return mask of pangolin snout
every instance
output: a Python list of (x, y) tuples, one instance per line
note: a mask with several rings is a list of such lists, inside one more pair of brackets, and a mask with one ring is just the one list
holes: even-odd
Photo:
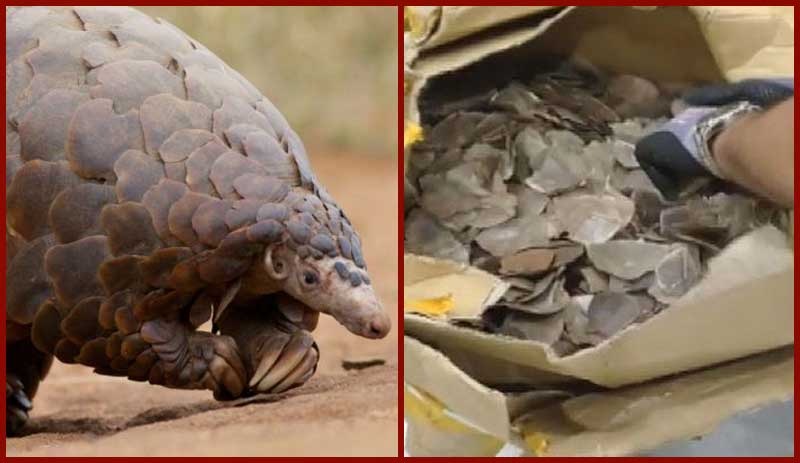
[(365, 337), (373, 339), (379, 339), (385, 337), (389, 332), (391, 328), (391, 320), (385, 312), (377, 312), (366, 325), (366, 332), (361, 334)]

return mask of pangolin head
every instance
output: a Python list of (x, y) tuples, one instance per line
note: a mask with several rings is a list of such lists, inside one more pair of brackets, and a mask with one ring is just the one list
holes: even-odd
[(384, 338), (391, 328), (390, 318), (383, 310), (368, 277), (359, 239), (345, 215), (330, 201), (323, 201), (314, 193), (296, 189), (283, 202), (266, 204), (259, 210), (259, 221), (247, 229), (248, 240), (265, 243), (263, 250), (257, 257), (242, 280), (247, 293), (255, 294), (282, 291), (313, 311), (331, 315), (352, 333), (369, 338)]
[(350, 261), (340, 256), (332, 257), (326, 255), (318, 259), (310, 256), (302, 257), (284, 244), (275, 244), (266, 248), (262, 264), (273, 280), (281, 282), (283, 291), (312, 309), (332, 316), (347, 329), (355, 334), (369, 338), (383, 338), (389, 331), (391, 323), (378, 300), (365, 271)]

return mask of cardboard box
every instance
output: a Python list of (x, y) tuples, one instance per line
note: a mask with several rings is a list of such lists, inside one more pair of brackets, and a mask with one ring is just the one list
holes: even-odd
[[(412, 455), (492, 455), (507, 441), (518, 441), (534, 455), (623, 455), (646, 450), (672, 440), (697, 436), (709, 431), (724, 418), (747, 409), (793, 396), (794, 277), (793, 230), (789, 234), (767, 226), (738, 239), (712, 260), (702, 281), (679, 301), (643, 324), (632, 326), (597, 347), (561, 358), (539, 343), (482, 333), (407, 312), (405, 319), (405, 372), (409, 449)], [(663, 82), (696, 82), (793, 75), (793, 7), (527, 7), (506, 9), (502, 7), (410, 7), (413, 49), (405, 55), (412, 77), (405, 109), (411, 122), (420, 123), (420, 104), (447, 98), (448, 81), (502, 77), (504, 66), (551, 52), (583, 58), (603, 69), (637, 74)], [(456, 308), (448, 316), (475, 316), (506, 291), (500, 279), (468, 266), (415, 256), (405, 256), (405, 300), (451, 296)], [(608, 389), (568, 397), (501, 393), (498, 389), (557, 389), (565, 384), (601, 386)]]

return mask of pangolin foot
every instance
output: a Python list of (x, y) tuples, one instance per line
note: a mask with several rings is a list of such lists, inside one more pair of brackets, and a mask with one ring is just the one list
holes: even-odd
[(24, 385), (15, 375), (9, 374), (7, 378), (6, 421), (6, 437), (18, 435), (27, 422), (29, 417), (28, 413), (32, 408), (32, 404), (24, 390)]
[(251, 358), (260, 360), (249, 383), (250, 388), (255, 392), (279, 393), (304, 384), (315, 372), (319, 358), (319, 350), (310, 333), (304, 330), (298, 330), (290, 333), (271, 334), (255, 341), (255, 351), (251, 356)]

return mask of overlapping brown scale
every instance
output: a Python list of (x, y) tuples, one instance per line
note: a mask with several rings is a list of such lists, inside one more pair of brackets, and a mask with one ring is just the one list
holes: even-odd
[(98, 268), (110, 255), (106, 237), (97, 235), (84, 238), (75, 242), (51, 247), (45, 255), (44, 264), (47, 273), (54, 287), (56, 296), (60, 305), (66, 308), (74, 306), (77, 302), (87, 297), (102, 293), (102, 287), (98, 277)]
[(128, 17), (124, 22), (118, 25), (111, 26), (110, 30), (119, 43), (123, 46), (133, 42), (143, 44), (170, 56), (175, 56), (179, 53), (185, 53), (192, 49), (191, 44), (184, 37), (177, 33), (170, 27), (160, 23), (145, 15), (137, 13)]
[(350, 238), (351, 246), (351, 250), (353, 262), (359, 267), (365, 269), (366, 266), (361, 249), (361, 245), (360, 240), (356, 234), (352, 234)]
[(6, 72), (6, 96), (7, 126), (14, 122), (16, 127), (17, 116), (19, 115), (20, 109), (29, 107), (33, 102), (30, 97), (29, 87), (34, 77), (32, 69), (24, 58), (13, 61), (7, 61)]
[(125, 335), (137, 332), (140, 327), (140, 322), (135, 315), (131, 305), (123, 305), (116, 308), (114, 315), (114, 322), (120, 332)]
[[(205, 106), (199, 103), (184, 100), (172, 94), (158, 94), (151, 96), (147, 96), (141, 105), (140, 112), (141, 123), (144, 135), (146, 151), (151, 154), (157, 153), (165, 142), (177, 132), (183, 129), (198, 129), (206, 132), (211, 130), (211, 111)], [(182, 150), (188, 149), (187, 144), (193, 144), (198, 147), (204, 145), (199, 141), (203, 136), (195, 132), (183, 134), (179, 137), (190, 139), (187, 141), (176, 140), (175, 144), (184, 143), (183, 147), (178, 148)], [(167, 154), (175, 154), (168, 151)]]
[(257, 219), (258, 221), (270, 219), (282, 222), (288, 219), (290, 212), (289, 208), (285, 204), (277, 203), (268, 203), (262, 205), (257, 212)]
[(132, 360), (139, 356), (143, 351), (150, 347), (149, 343), (146, 342), (139, 333), (133, 333), (126, 336), (122, 341), (120, 349), (121, 355), (128, 360)]
[(247, 228), (247, 238), (252, 242), (267, 243), (277, 241), (283, 233), (284, 229), (283, 225), (279, 221), (271, 219), (266, 219), (260, 221), (253, 225)]
[[(97, 80), (98, 84), (90, 88), (89, 92), (93, 98), (107, 98), (114, 101), (114, 110), (121, 114), (140, 107), (144, 108), (147, 99), (151, 98), (151, 95), (166, 94), (174, 95), (179, 98), (186, 99), (186, 91), (180, 78), (155, 61), (140, 61), (124, 59), (107, 64), (91, 71)], [(144, 117), (142, 121), (144, 126)]]
[(252, 224), (256, 222), (259, 209), (262, 207), (263, 201), (254, 199), (242, 199), (244, 200), (235, 201), (230, 209), (226, 212), (225, 219), (225, 223), (230, 230), (236, 230), (244, 226)]
[(106, 349), (105, 353), (108, 358), (113, 359), (121, 355), (121, 344), (123, 339), (125, 335), (117, 331), (112, 334), (107, 338), (106, 345)]
[(26, 161), (34, 159), (40, 159), (48, 161), (58, 161), (64, 159), (68, 127), (73, 114), (80, 105), (89, 100), (89, 96), (84, 93), (70, 89), (54, 89), (41, 98), (20, 118), (18, 127), (21, 144), (21, 158)]
[(164, 168), (166, 176), (169, 179), (181, 182), (185, 182), (186, 172), (186, 167), (184, 162), (176, 162), (174, 163), (168, 163), (164, 165)]
[(236, 96), (250, 103), (254, 103), (261, 95), (256, 96), (249, 94), (245, 88), (236, 80), (232, 78), (222, 69), (214, 69), (203, 66), (196, 65), (185, 68), (185, 82), (188, 95), (191, 100), (200, 102), (211, 108), (217, 108), (221, 106), (223, 102), (223, 98), (229, 96)]
[(206, 283), (216, 284), (230, 281), (244, 274), (251, 265), (252, 259), (248, 257), (244, 257), (236, 255), (228, 255), (224, 253), (212, 251), (203, 259), (198, 262), (197, 267), (198, 274)]
[(152, 157), (139, 150), (126, 150), (114, 164), (113, 169), (117, 179), (115, 187), (116, 192), (119, 202), (130, 201), (140, 201), (145, 193), (152, 187), (158, 184), (165, 175), (163, 165)]
[(128, 290), (120, 291), (107, 298), (101, 303), (98, 315), (98, 321), (101, 327), (107, 330), (114, 330), (118, 328), (115, 321), (116, 312), (120, 307), (129, 306), (132, 300), (132, 293)]
[(189, 192), (176, 202), (172, 206), (169, 210), (168, 221), (169, 228), (171, 233), (189, 247), (195, 248), (196, 247), (203, 248), (192, 225), (192, 218), (196, 211), (202, 204), (217, 199), (201, 193)]
[(193, 295), (190, 293), (166, 289), (160, 289), (151, 292), (135, 304), (133, 311), (136, 320), (141, 321), (145, 321), (163, 317), (175, 318), (180, 311), (191, 301)]
[(256, 132), (262, 132), (263, 129), (254, 125), (248, 124), (234, 124), (226, 129), (224, 132), (225, 139), (232, 150), (236, 151), (242, 154), (245, 154), (243, 143), (245, 138), (251, 133)]
[(107, 338), (101, 337), (89, 341), (81, 347), (80, 354), (75, 358), (78, 362), (84, 365), (101, 369), (109, 367), (110, 363), (110, 359), (106, 355), (106, 350)]
[(266, 176), (268, 173), (264, 166), (257, 162), (233, 151), (228, 151), (216, 159), (213, 164), (210, 171), (209, 177), (215, 188), (222, 198), (229, 199), (240, 199), (234, 188), (234, 181), (241, 176), (250, 173)]
[[(202, 44), (196, 43), (196, 48), (189, 51), (176, 54), (174, 58), (180, 67), (185, 69), (195, 65), (217, 70), (224, 70), (225, 66), (216, 56), (205, 48)], [(187, 38), (191, 41), (191, 37)]]
[(242, 87), (246, 93), (245, 100), (253, 104), (257, 104), (264, 99), (264, 98), (260, 91), (248, 80), (237, 71), (229, 66), (225, 63), (220, 61), (227, 75), (232, 79), (238, 82)]
[(311, 227), (299, 220), (295, 216), (286, 223), (286, 230), (293, 241), (298, 244), (307, 244), (311, 238), (313, 231)]
[(76, 82), (84, 82), (87, 70), (81, 58), (81, 50), (90, 43), (101, 41), (112, 43), (110, 38), (99, 32), (89, 32), (81, 30), (71, 30), (60, 25), (44, 30), (38, 38), (38, 46), (24, 55), (33, 70), (34, 74), (57, 76), (65, 81)]
[(290, 185), (300, 185), (300, 176), (298, 164), (296, 158), (288, 153), (284, 149), (273, 136), (262, 131), (256, 131), (248, 134), (243, 142), (243, 147), (248, 157), (262, 164), (270, 174), (271, 176), (276, 177)]
[(61, 322), (61, 330), (65, 337), (77, 345), (81, 346), (90, 340), (95, 338), (101, 335), (103, 330), (98, 321), (99, 309), (103, 301), (103, 297), (87, 297), (82, 300), (70, 310), (66, 317)]
[(169, 163), (184, 161), (191, 154), (196, 150), (201, 147), (212, 141), (222, 142), (217, 136), (207, 130), (199, 129), (182, 129), (173, 133), (163, 142), (158, 151), (163, 161)]
[(141, 272), (142, 278), (149, 285), (160, 288), (170, 288), (169, 278), (173, 270), (179, 263), (189, 259), (194, 255), (191, 249), (184, 247), (172, 247), (158, 250), (153, 253), (139, 264), (139, 271)]
[(330, 203), (325, 203), (324, 206), (327, 212), (327, 220), (320, 220), (321, 223), (326, 223), (329, 229), (334, 235), (338, 235), (342, 231), (341, 224), (341, 211), (334, 205)]
[(123, 255), (123, 256), (105, 261), (100, 266), (98, 270), (98, 275), (107, 295), (111, 295), (128, 288), (136, 288), (142, 286), (142, 277), (139, 271), (139, 265), (144, 259), (144, 257), (135, 255)]
[(168, 278), (169, 287), (175, 288), (182, 291), (193, 292), (208, 285), (200, 276), (197, 268), (200, 261), (205, 258), (210, 251), (204, 251), (203, 253), (196, 255), (191, 258), (182, 261), (173, 268)]
[(54, 350), (54, 354), (57, 359), (63, 363), (71, 364), (76, 362), (75, 358), (80, 354), (80, 347), (66, 338), (63, 338), (58, 341)]
[(7, 192), (7, 224), (18, 234), (27, 240), (31, 240), (48, 233), (49, 229), (46, 212), (50, 207), (56, 196), (62, 191), (78, 184), (80, 180), (68, 167), (65, 162), (50, 162), (35, 160), (26, 163), (19, 169), (11, 183)]
[(267, 118), (261, 113), (257, 111), (242, 98), (235, 96), (225, 96), (221, 107), (213, 112), (213, 131), (217, 136), (222, 137), (229, 128), (237, 124), (246, 124), (258, 127), (270, 134), (275, 134), (275, 131)]
[(246, 228), (243, 228), (232, 232), (223, 239), (214, 253), (215, 256), (220, 256), (230, 258), (238, 258), (244, 260), (248, 260), (263, 250), (264, 239), (260, 240), (254, 239), (251, 229), (256, 225)]
[(81, 57), (90, 68), (96, 68), (115, 61), (124, 60), (151, 61), (165, 67), (169, 65), (170, 57), (144, 45), (135, 42), (131, 42), (123, 46), (105, 43), (91, 43), (84, 49)]
[(118, 115), (112, 108), (112, 99), (94, 99), (80, 105), (75, 112), (69, 127), (66, 156), (72, 169), (79, 175), (86, 178), (114, 179), (114, 164), (123, 153), (130, 149), (142, 149), (144, 144), (138, 112), (134, 110)]
[(337, 238), (340, 249), (343, 257), (347, 259), (352, 259), (352, 246), (349, 239), (342, 235), (338, 235)]
[(9, 267), (11, 262), (19, 251), (19, 250), (23, 248), (27, 242), (22, 238), (16, 234), (12, 235), (7, 228), (6, 231), (6, 262), (7, 268)]
[(192, 225), (201, 243), (215, 247), (225, 238), (229, 231), (225, 222), (225, 217), (228, 211), (232, 206), (232, 202), (215, 199), (206, 202), (198, 207), (192, 217)]
[(7, 60), (10, 62), (36, 46), (38, 38), (43, 33), (57, 26), (71, 28), (77, 30), (82, 28), (80, 22), (70, 9), (54, 9), (31, 7), (19, 7), (13, 8), (9, 7), (6, 12), (7, 42)]
[(53, 295), (53, 289), (44, 268), (45, 255), (49, 248), (56, 243), (52, 235), (46, 235), (31, 242), (25, 243), (19, 250), (9, 266), (6, 283), (7, 292), (6, 307), (8, 319), (21, 324), (28, 324), (32, 322), (39, 306)]
[(31, 330), (31, 339), (35, 347), (44, 353), (53, 353), (56, 345), (61, 337), (61, 333), (60, 324), (62, 320), (61, 316), (56, 307), (51, 301), (46, 301), (37, 309)]
[(186, 170), (186, 183), (192, 191), (213, 195), (218, 195), (216, 190), (209, 177), (214, 161), (229, 149), (221, 142), (214, 141), (207, 144), (193, 152), (185, 162)]
[(300, 178), (300, 184), (305, 187), (310, 189), (316, 193), (324, 192), (323, 188), (316, 184), (316, 178), (313, 171), (304, 146), (300, 138), (292, 129), (288, 129), (283, 140), (287, 151), (294, 159), (297, 165)]
[(262, 98), (260, 101), (256, 102), (254, 106), (256, 110), (266, 118), (273, 129), (277, 139), (282, 142), (285, 140), (287, 133), (291, 129), (287, 121), (273, 103), (266, 98)]
[(233, 184), (234, 188), (238, 194), (247, 199), (258, 199), (264, 202), (275, 203), (282, 201), (287, 195), (289, 191), (289, 185), (282, 179), (272, 175), (273, 170), (269, 170), (270, 175), (260, 175), (252, 173), (248, 173), (235, 178)]
[(142, 197), (142, 203), (149, 212), (156, 232), (163, 242), (169, 245), (175, 245), (179, 244), (178, 240), (170, 233), (168, 221), (169, 210), (173, 204), (187, 193), (188, 189), (185, 184), (169, 179), (163, 179), (155, 186), (149, 189)]
[[(8, 190), (11, 183), (17, 171), (22, 167), (23, 163), (19, 155), (12, 155), (9, 149), (8, 143), (10, 138), (12, 138), (15, 136), (15, 132), (7, 130), (7, 144), (6, 167), (6, 190)], [(18, 137), (15, 138), (18, 140)]]
[(100, 218), (101, 210), (108, 204), (116, 202), (116, 197), (113, 186), (91, 183), (84, 183), (63, 190), (54, 199), (49, 209), (49, 224), (58, 242), (65, 243), (76, 241), (84, 237), (103, 233)]
[(83, 24), (83, 27), (87, 30), (106, 30), (111, 26), (119, 26), (132, 17), (145, 17), (144, 14), (132, 8), (126, 7), (97, 6), (87, 7), (76, 6), (78, 7), (73, 7), (75, 15), (79, 17)]
[(157, 354), (150, 349), (148, 349), (141, 353), (136, 359), (128, 368), (128, 378), (137, 381), (145, 381), (148, 379), (151, 368), (155, 365), (158, 360)]
[(121, 204), (110, 204), (103, 208), (101, 215), (101, 221), (108, 239), (108, 243), (112, 254), (116, 256), (125, 255), (148, 255), (162, 246), (152, 222), (150, 213), (146, 207), (141, 204), (133, 202), (126, 202)]

